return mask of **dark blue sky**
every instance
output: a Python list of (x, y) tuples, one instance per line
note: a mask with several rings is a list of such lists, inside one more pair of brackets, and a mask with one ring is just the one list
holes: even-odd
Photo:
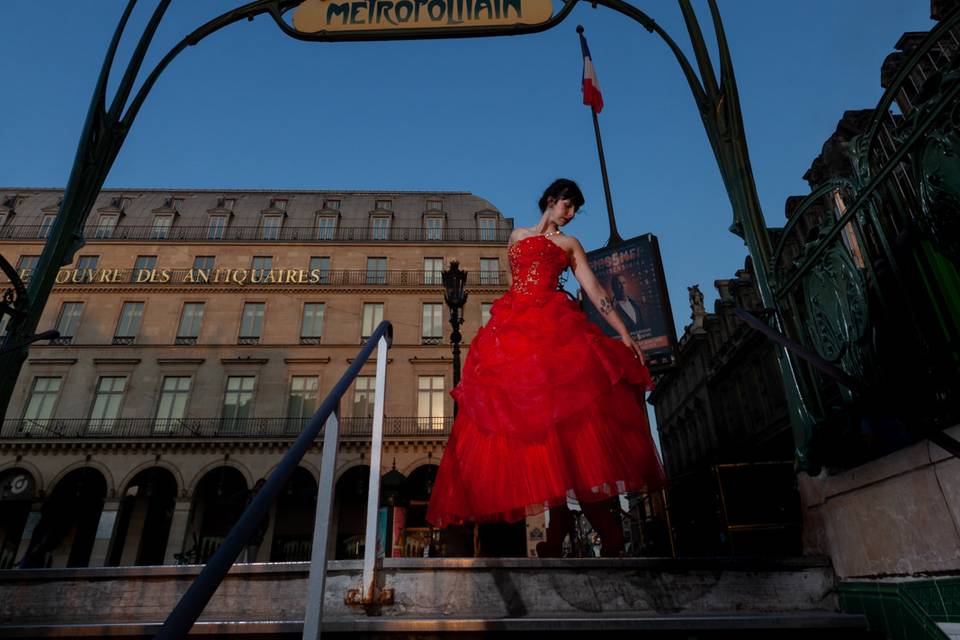
[[(488, 199), (520, 225), (533, 224), (540, 190), (557, 175), (578, 179), (588, 198), (586, 213), (568, 229), (589, 249), (601, 246), (608, 238), (603, 195), (589, 110), (580, 101), (581, 58), (574, 26), (584, 24), (607, 106), (600, 116), (619, 227), (625, 237), (651, 232), (659, 236), (678, 333), (689, 320), (686, 286), (698, 282), (711, 303), (714, 279), (731, 277), (746, 255), (742, 242), (728, 232), (731, 210), (688, 88), (671, 54), (659, 39), (618, 14), (585, 4), (549, 33), (519, 37), (454, 41), (336, 44), (304, 43), (284, 37), (268, 18), (235, 25), (183, 53), (163, 76), (143, 110), (106, 184), (112, 187), (468, 190)], [(745, 124), (761, 199), (770, 225), (782, 225), (784, 198), (808, 192), (801, 177), (845, 110), (873, 107), (880, 96), (879, 67), (903, 32), (929, 30), (928, 2), (917, 0), (728, 0), (720, 2), (741, 92)], [(96, 73), (124, 3), (119, 0), (3, 0), (0, 7), (5, 53), (0, 62), (5, 91), (0, 107), (0, 186), (64, 186)], [(151, 59), (201, 22), (240, 3), (223, 0), (173, 0)], [(686, 48), (688, 42), (677, 4), (663, 0), (638, 2)], [(141, 0), (138, 25), (156, 2)], [(694, 3), (707, 21), (705, 3)]]

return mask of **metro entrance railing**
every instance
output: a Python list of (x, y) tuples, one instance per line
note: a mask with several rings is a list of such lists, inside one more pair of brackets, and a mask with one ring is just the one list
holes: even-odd
[(382, 451), (387, 353), (392, 341), (392, 325), (385, 320), (376, 329), (361, 349), (356, 358), (331, 391), (230, 531), (217, 551), (210, 559), (165, 621), (156, 638), (164, 640), (173, 640), (185, 637), (268, 512), (289, 478), (322, 430), (324, 434), (303, 634), (303, 638), (319, 639), (327, 565), (327, 546), (334, 491), (335, 459), (338, 447), (339, 423), (336, 410), (342, 397), (376, 348), (376, 373), (366, 530), (366, 538), (362, 583), (359, 589), (363, 603), (375, 602), (378, 594), (377, 577), (377, 515), (379, 499), (381, 457)]

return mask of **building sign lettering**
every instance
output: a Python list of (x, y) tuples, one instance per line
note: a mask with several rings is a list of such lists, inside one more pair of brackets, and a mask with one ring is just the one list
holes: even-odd
[(297, 9), (293, 16), (293, 25), (299, 31), (307, 33), (330, 31), (393, 30), (399, 29), (424, 28), (510, 26), (520, 24), (537, 24), (546, 21), (552, 16), (552, 0), (305, 0)]
[[(224, 268), (202, 269), (172, 269), (164, 268), (142, 269), (63, 269), (59, 270), (56, 279), (56, 284), (111, 284), (118, 283), (151, 284), (211, 284), (234, 285), (289, 284), (319, 284), (327, 280), (329, 272), (321, 269), (236, 269)], [(21, 277), (30, 275), (24, 272)]]

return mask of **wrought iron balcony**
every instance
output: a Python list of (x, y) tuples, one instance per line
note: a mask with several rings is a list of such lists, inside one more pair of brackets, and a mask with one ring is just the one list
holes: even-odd
[[(374, 229), (368, 226), (327, 228), (286, 226), (280, 229), (265, 229), (259, 226), (230, 226), (223, 229), (212, 228), (207, 225), (185, 226), (175, 225), (164, 233), (159, 233), (152, 225), (138, 226), (119, 225), (112, 229), (100, 229), (90, 225), (85, 231), (84, 236), (88, 242), (141, 241), (154, 243), (193, 241), (202, 242), (287, 243), (331, 243), (406, 242), (443, 244), (448, 243), (474, 243), (507, 244), (512, 228), (507, 227), (494, 230), (471, 227), (448, 227), (440, 229), (428, 229), (421, 227), (394, 227), (387, 229)], [(49, 226), (31, 225), (6, 225), (0, 231), (0, 240), (44, 240), (49, 232)]]
[[(135, 418), (98, 419), (54, 418), (42, 420), (6, 419), (0, 429), (0, 440), (56, 441), (61, 440), (93, 440), (97, 441), (171, 439), (178, 440), (201, 439), (294, 439), (301, 431), (310, 418), (244, 418), (234, 419), (212, 418), (157, 419)], [(450, 433), (453, 418), (386, 417), (384, 424), (385, 439), (446, 439)], [(369, 440), (372, 432), (372, 418), (353, 417), (340, 419), (340, 440)]]
[(112, 340), (112, 345), (122, 345), (126, 346), (135, 344), (136, 338), (135, 336), (114, 336)]

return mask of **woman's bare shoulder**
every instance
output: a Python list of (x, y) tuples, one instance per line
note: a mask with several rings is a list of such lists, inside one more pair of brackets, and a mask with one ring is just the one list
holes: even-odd
[(535, 234), (532, 227), (516, 227), (512, 232), (508, 240), (508, 245), (512, 245), (516, 242)]

